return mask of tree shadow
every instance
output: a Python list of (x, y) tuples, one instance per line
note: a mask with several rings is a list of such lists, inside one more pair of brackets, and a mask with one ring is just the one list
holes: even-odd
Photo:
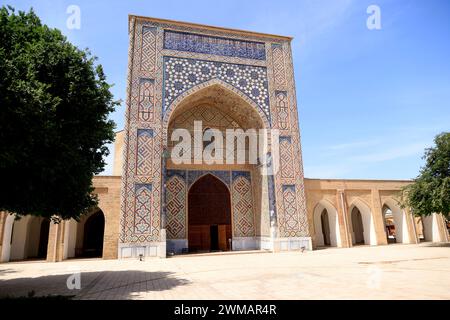
[[(140, 294), (146, 294), (158, 291), (163, 291), (191, 283), (188, 280), (177, 277), (171, 272), (152, 272), (133, 270), (127, 270), (125, 271), (109, 271), (87, 272), (75, 273), (78, 271), (68, 271), (63, 274), (36, 277), (32, 277), (0, 280), (0, 299), (10, 298), (21, 298), (29, 296), (31, 291), (33, 297), (67, 296), (76, 299), (115, 299), (122, 300), (140, 296)], [(67, 288), (69, 283), (73, 289)], [(78, 283), (80, 284), (79, 289), (76, 288)]]

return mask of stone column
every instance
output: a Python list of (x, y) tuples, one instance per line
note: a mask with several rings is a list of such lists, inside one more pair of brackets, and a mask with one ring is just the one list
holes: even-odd
[(374, 227), (376, 235), (376, 245), (387, 245), (387, 239), (386, 232), (383, 219), (384, 219), (381, 204), (381, 200), (380, 195), (378, 189), (371, 189), (372, 205), (371, 211), (372, 217), (374, 223)]
[(439, 234), (439, 241), (442, 242), (449, 242), (449, 236), (445, 221), (444, 216), (441, 214), (433, 214), (435, 215), (436, 223), (438, 228)]
[(59, 223), (55, 223), (51, 220), (50, 225), (48, 242), (47, 253), (47, 262), (59, 262), (63, 260), (64, 248), (64, 236), (65, 224), (63, 220)]
[(5, 227), (7, 215), (7, 213), (2, 211), (1, 213), (0, 211), (0, 256), (3, 251), (3, 240), (5, 231)]
[(339, 228), (340, 235), (341, 241), (341, 246), (347, 248), (352, 247), (352, 240), (350, 222), (350, 216), (349, 218), (347, 203), (344, 190), (338, 189), (336, 195), (337, 209)]
[(419, 242), (419, 240), (416, 228), (416, 224), (413, 216), (410, 209), (408, 208), (403, 209), (403, 211), (406, 219), (406, 227), (408, 228), (409, 238), (409, 243), (414, 244), (420, 243)]

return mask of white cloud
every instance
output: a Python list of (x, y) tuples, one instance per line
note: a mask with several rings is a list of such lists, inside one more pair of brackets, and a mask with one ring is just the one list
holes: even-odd
[(380, 140), (376, 139), (373, 140), (359, 141), (338, 144), (327, 147), (327, 149), (336, 151), (339, 150), (344, 150), (369, 147), (376, 145), (380, 143)]
[(396, 159), (415, 155), (419, 155), (423, 152), (427, 145), (425, 142), (421, 142), (396, 147), (392, 147), (388, 149), (383, 151), (365, 154), (364, 155), (354, 156), (350, 158), (350, 162), (363, 163), (367, 163), (380, 162), (392, 160)]

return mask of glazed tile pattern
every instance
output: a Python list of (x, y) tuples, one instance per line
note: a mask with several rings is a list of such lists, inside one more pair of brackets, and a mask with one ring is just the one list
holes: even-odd
[(156, 42), (157, 28), (146, 26), (142, 26), (142, 38), (141, 61), (141, 70), (146, 71), (154, 71), (155, 69), (156, 46)]
[(262, 67), (245, 65), (232, 64), (190, 59), (184, 59), (172, 57), (164, 57), (164, 110), (167, 110), (172, 102), (182, 93), (195, 86), (212, 79), (219, 79), (231, 85), (239, 90), (255, 102), (270, 120), (269, 94), (266, 68)]
[(152, 172), (152, 164), (153, 142), (153, 130), (149, 129), (138, 129), (137, 134), (137, 149), (138, 155), (137, 153), (136, 175), (150, 175)]
[(272, 44), (272, 55), (274, 70), (274, 80), (277, 87), (283, 87), (286, 83), (286, 79), (284, 63), (285, 63), (284, 55), (282, 46), (278, 44)]
[(297, 198), (295, 185), (282, 185), (283, 195), (283, 206), (284, 208), (283, 215), (280, 222), (283, 236), (290, 237), (296, 237), (300, 236), (299, 231), (299, 220), (298, 218), (299, 212), (297, 208)]
[(231, 176), (230, 171), (222, 171), (202, 170), (189, 170), (187, 173), (187, 185), (189, 189), (196, 180), (205, 175), (210, 174), (214, 176), (220, 180), (229, 187), (230, 187), (231, 180)]
[(172, 50), (192, 52), (199, 53), (235, 57), (246, 58), (260, 60), (265, 60), (266, 56), (264, 43), (258, 42), (243, 41), (235, 39), (216, 37), (182, 32), (166, 31), (164, 33), (164, 48)]
[(289, 136), (281, 136), (279, 137), (280, 159), (280, 164), (281, 174), (282, 178), (294, 178), (295, 174), (295, 173), (292, 161), (293, 156), (292, 151), (291, 137)]
[(187, 201), (189, 188), (199, 179), (207, 174), (211, 174), (226, 184), (230, 191), (233, 210), (233, 235), (236, 237), (250, 237), (254, 236), (254, 220), (253, 203), (250, 172), (246, 171), (223, 171), (183, 170), (167, 170), (166, 191), (167, 239), (187, 239)]
[(168, 239), (183, 239), (187, 238), (186, 233), (187, 220), (186, 213), (186, 182), (184, 178), (179, 175), (172, 175), (167, 179), (166, 186), (166, 199), (167, 221), (167, 227), (166, 225)]
[(280, 129), (284, 130), (288, 129), (290, 125), (289, 116), (289, 107), (287, 93), (286, 91), (275, 91), (276, 107), (278, 125)]
[(234, 237), (251, 237), (255, 235), (254, 222), (253, 204), (251, 182), (249, 173), (245, 172), (244, 174), (233, 175), (232, 192), (233, 220), (233, 225)]
[(140, 78), (139, 95), (139, 120), (144, 121), (153, 121), (154, 117), (154, 105), (155, 101), (154, 90), (155, 92), (154, 83), (153, 79)]
[(151, 222), (151, 213), (152, 191), (152, 184), (136, 184), (135, 187), (136, 196), (135, 211), (135, 221), (134, 225), (135, 227), (134, 234), (144, 234), (150, 232), (152, 227)]
[[(212, 172), (205, 166), (194, 173), (188, 170), (165, 170), (162, 155), (167, 145), (166, 138), (170, 115), (183, 100), (208, 86), (216, 86), (236, 94), (257, 111), (264, 123), (265, 128), (275, 128), (281, 130), (281, 136), (291, 136), (290, 151), (283, 156), (292, 166), (276, 175), (268, 177), (267, 182), (269, 212), (254, 213), (265, 215), (261, 220), (270, 219), (277, 232), (277, 237), (309, 237), (303, 179), (303, 171), (291, 50), (289, 39), (256, 34), (209, 28), (194, 25), (166, 22), (133, 16), (129, 20), (129, 39), (126, 116), (121, 204), (120, 231), (119, 244), (128, 248), (161, 244), (161, 231), (166, 225), (168, 238), (180, 239), (186, 232), (186, 225), (182, 226), (186, 208), (182, 206), (183, 196), (171, 196), (170, 192), (179, 194), (186, 193), (190, 185), (203, 174), (210, 173), (216, 176), (232, 190), (234, 181), (240, 180), (240, 191), (244, 190), (244, 176), (232, 177), (232, 171)], [(141, 130), (152, 130), (152, 136), (137, 134)], [(165, 226), (161, 225), (163, 213), (166, 217)], [(162, 203), (164, 190), (169, 190), (164, 197), (166, 203)], [(282, 189), (287, 185), (295, 187)]]

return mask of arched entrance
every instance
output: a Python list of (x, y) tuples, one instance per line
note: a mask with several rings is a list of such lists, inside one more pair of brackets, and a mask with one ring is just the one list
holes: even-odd
[(322, 232), (325, 246), (329, 246), (331, 245), (330, 238), (330, 231), (329, 222), (328, 213), (326, 209), (324, 209), (321, 214), (321, 220)]
[(369, 207), (361, 200), (357, 199), (350, 208), (351, 216), (352, 238), (353, 244), (377, 245), (377, 240), (374, 223), (371, 211)]
[(384, 205), (382, 209), (384, 222), (385, 230), (388, 244), (395, 243), (397, 242), (396, 227), (395, 221), (392, 210), (386, 205)]
[(189, 190), (188, 197), (188, 243), (189, 251), (205, 251), (230, 250), (228, 239), (231, 239), (231, 208), (230, 193), (226, 185), (218, 179), (212, 175), (207, 174), (196, 181)]
[(50, 220), (46, 218), (31, 216), (25, 216), (15, 221), (13, 215), (9, 218), (12, 223), (8, 223), (11, 229), (7, 233), (6, 231), (4, 241), (9, 241), (9, 245), (3, 253), (2, 251), (2, 261), (14, 261), (30, 259), (46, 259), (50, 224)]
[(84, 225), (83, 240), (83, 256), (88, 257), (102, 257), (103, 247), (104, 232), (105, 220), (104, 215), (102, 211), (98, 210), (87, 219)]
[(388, 243), (410, 243), (410, 235), (407, 223), (407, 218), (406, 213), (394, 199), (387, 199), (384, 204), (382, 208), (383, 215)]
[(351, 213), (351, 217), (353, 234), (353, 244), (364, 244), (364, 228), (361, 214), (358, 208), (354, 207)]
[(316, 246), (333, 246), (331, 247), (341, 246), (339, 225), (337, 212), (333, 205), (327, 201), (321, 200), (316, 206), (314, 210), (314, 217), (315, 239), (314, 241)]
[(78, 222), (73, 219), (65, 221), (64, 250), (63, 255), (63, 259), (74, 258), (84, 258), (103, 257), (103, 251), (104, 233), (105, 225), (105, 216), (102, 210), (98, 208), (94, 208), (90, 213), (82, 216)]
[[(163, 222), (166, 230), (167, 252), (182, 253), (189, 251), (232, 250), (252, 250), (260, 247), (259, 240), (255, 235), (270, 236), (270, 220), (263, 217), (261, 213), (270, 206), (267, 188), (269, 181), (267, 175), (261, 175), (262, 166), (257, 153), (258, 139), (254, 133), (258, 134), (260, 129), (269, 128), (269, 123), (260, 109), (254, 102), (240, 95), (227, 84), (220, 81), (212, 81), (187, 91), (183, 96), (173, 102), (164, 115), (163, 130), (163, 143), (166, 149), (164, 154), (168, 156), (163, 159), (165, 170), (163, 199), (165, 214)], [(192, 210), (199, 209), (204, 205), (213, 206), (213, 201), (195, 204), (195, 192), (202, 182), (198, 178), (203, 176), (205, 180), (219, 178), (223, 191), (221, 197), (227, 200), (222, 210), (226, 211), (226, 219), (196, 222)], [(226, 138), (229, 128), (236, 135)], [(210, 214), (215, 213), (216, 209), (206, 209)], [(205, 187), (206, 193), (215, 191)], [(199, 195), (197, 200), (206, 198)], [(206, 174), (213, 176), (206, 178)]]
[(39, 240), (38, 253), (37, 257), (40, 259), (46, 259), (47, 255), (48, 242), (50, 225), (50, 221), (49, 219), (45, 219), (41, 221), (40, 230), (40, 236)]

